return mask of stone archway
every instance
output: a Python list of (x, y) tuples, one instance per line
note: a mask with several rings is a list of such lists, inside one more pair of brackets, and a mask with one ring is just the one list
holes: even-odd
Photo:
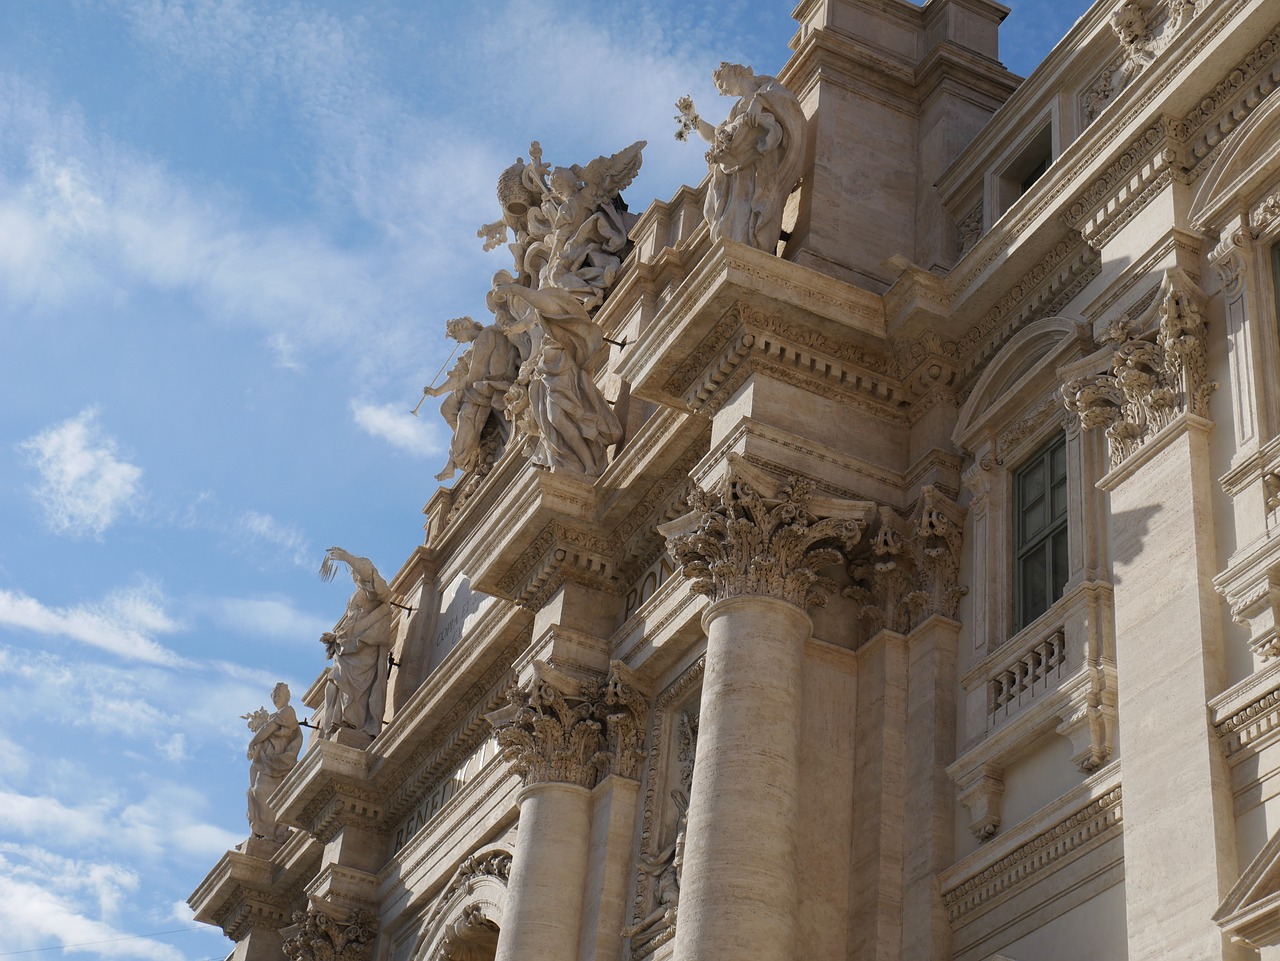
[(416, 961), (493, 961), (504, 910), (512, 855), (505, 849), (494, 848), (480, 851), (464, 860), (450, 882), (438, 898), (411, 957)]

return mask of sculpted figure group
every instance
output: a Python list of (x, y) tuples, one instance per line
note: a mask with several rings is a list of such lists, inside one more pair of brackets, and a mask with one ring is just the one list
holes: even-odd
[[(441, 385), (424, 388), (424, 396), (449, 395), (440, 408), (453, 433), (449, 460), (437, 480), (483, 470), (497, 445), (518, 438), (536, 466), (598, 477), (608, 464), (608, 449), (623, 439), (623, 427), (595, 380), (605, 356), (605, 337), (593, 317), (618, 277), (628, 242), (629, 216), (620, 195), (641, 169), (643, 140), (607, 157), (599, 157), (585, 165), (554, 166), (544, 162), (540, 143), (531, 143), (528, 164), (521, 157), (501, 174), (496, 188), (503, 216), (477, 231), (488, 251), (505, 243), (513, 256), (513, 268), (495, 273), (486, 302), (495, 320), (486, 326), (464, 317), (446, 323), (447, 335), (469, 347)], [(803, 158), (805, 117), (797, 98), (773, 77), (755, 75), (748, 66), (724, 63), (713, 74), (720, 92), (738, 98), (724, 122), (714, 126), (699, 118), (689, 97), (678, 100), (681, 140), (694, 130), (712, 145), (706, 156), (711, 176), (704, 210), (713, 240), (722, 238), (774, 252), (780, 236), (784, 203), (798, 181)]]

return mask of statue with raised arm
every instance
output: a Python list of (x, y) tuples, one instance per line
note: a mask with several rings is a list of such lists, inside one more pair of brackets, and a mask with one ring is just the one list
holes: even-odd
[(443, 471), (435, 476), (440, 481), (452, 478), (457, 470), (467, 472), (476, 469), (481, 459), (481, 436), (492, 414), (497, 414), (497, 422), (505, 440), (509, 425), (502, 415), (505, 406), (505, 394), (517, 377), (520, 359), (517, 348), (498, 324), (485, 326), (469, 317), (459, 317), (446, 322), (447, 335), (461, 344), (470, 344), (441, 385), (422, 389), (425, 396), (436, 396), (450, 392), (440, 409), (453, 432), (448, 461)]
[(516, 237), (508, 246), (515, 261), (515, 280), (529, 288), (555, 287), (572, 292), (590, 312), (600, 305), (616, 278), (627, 241), (626, 208), (619, 193), (631, 183), (641, 167), (643, 140), (607, 157), (598, 157), (585, 166), (553, 167), (543, 161), (541, 145), (535, 141), (530, 146), (530, 163), (520, 158), (499, 177), (498, 194), (503, 213), (502, 220), (482, 226), (479, 232), (489, 250), (506, 241), (511, 231)]
[(263, 838), (282, 844), (289, 837), (290, 827), (278, 823), (268, 803), (268, 799), (295, 766), (303, 744), (303, 735), (293, 707), (289, 704), (290, 690), (282, 681), (272, 691), (273, 713), (261, 707), (250, 714), (242, 715), (253, 734), (246, 754), (251, 763), (247, 815), (252, 837)]
[(333, 630), (322, 635), (327, 657), (333, 660), (324, 693), (324, 723), (321, 735), (330, 739), (343, 729), (362, 732), (372, 738), (380, 732), (386, 701), (388, 656), (392, 642), (393, 609), (390, 588), (369, 559), (353, 555), (339, 547), (330, 547), (319, 572), (323, 580), (332, 580), (337, 569), (335, 561), (345, 563), (350, 570), (356, 588), (349, 600), (344, 614)]
[(527, 331), (532, 335), (531, 352), (507, 396), (507, 413), (525, 433), (534, 464), (554, 470), (569, 469), (597, 478), (607, 466), (607, 448), (623, 439), (622, 425), (593, 379), (592, 363), (605, 341), (598, 325), (593, 321), (581, 301), (570, 291), (554, 287), (531, 289), (517, 283), (496, 284), (491, 295), (502, 303), (524, 309), (512, 311), (512, 333)]
[(693, 130), (712, 145), (705, 155), (712, 175), (703, 209), (713, 240), (724, 238), (774, 253), (780, 237), (783, 207), (788, 196), (800, 179), (804, 155), (806, 119), (797, 97), (772, 76), (756, 75), (749, 66), (723, 62), (712, 76), (720, 93), (738, 98), (726, 119), (715, 127), (699, 117), (689, 96), (676, 101), (681, 126), (675, 136), (684, 141)]

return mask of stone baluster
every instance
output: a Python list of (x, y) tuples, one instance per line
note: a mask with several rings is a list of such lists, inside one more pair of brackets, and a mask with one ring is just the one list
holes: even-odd
[(691, 793), (675, 943), (677, 960), (758, 957), (779, 961), (793, 957), (796, 951), (797, 875), (794, 832), (799, 819), (800, 700), (804, 645), (813, 629), (806, 608), (823, 601), (832, 584), (818, 573), (857, 542), (876, 506), (815, 496), (807, 481), (793, 479), (783, 484), (732, 454), (717, 492), (693, 491), (690, 513), (660, 529), (694, 589), (711, 597), (702, 621), (707, 637), (698, 751)]

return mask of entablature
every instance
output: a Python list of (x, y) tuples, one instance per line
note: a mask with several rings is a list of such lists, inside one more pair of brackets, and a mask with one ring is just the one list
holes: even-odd
[(652, 323), (643, 329), (618, 366), (618, 373), (632, 384), (635, 395), (681, 410), (709, 413), (725, 399), (724, 390), (745, 360), (802, 379), (810, 389), (871, 407), (892, 418), (899, 395), (893, 359), (887, 345), (883, 303), (878, 295), (802, 266), (732, 242), (718, 242), (710, 247)]

